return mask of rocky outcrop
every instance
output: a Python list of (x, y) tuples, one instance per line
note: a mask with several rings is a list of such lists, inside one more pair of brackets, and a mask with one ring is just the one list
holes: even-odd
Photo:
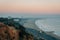
[(3, 40), (18, 40), (19, 36), (19, 34), (18, 30), (16, 30), (13, 26), (9, 26), (2, 23), (0, 23), (0, 39)]
[(15, 26), (9, 26), (2, 23), (0, 23), (0, 40), (34, 40), (34, 39), (33, 35), (29, 34), (24, 31), (24, 33), (22, 30), (18, 30), (15, 28), (13, 27)]

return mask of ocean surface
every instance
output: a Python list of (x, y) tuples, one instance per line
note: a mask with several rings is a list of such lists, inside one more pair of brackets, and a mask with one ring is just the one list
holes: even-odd
[(47, 18), (41, 19), (36, 21), (36, 25), (41, 29), (44, 31), (49, 31), (47, 32), (51, 31), (54, 31), (54, 35), (55, 34), (59, 36), (60, 36), (60, 17), (55, 17), (51, 18)]

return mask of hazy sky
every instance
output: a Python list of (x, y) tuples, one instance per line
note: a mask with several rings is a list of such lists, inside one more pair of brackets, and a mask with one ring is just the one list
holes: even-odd
[[(37, 14), (35, 13), (42, 14), (60, 14), (60, 0), (0, 0), (0, 12), (19, 12), (22, 13), (20, 12), (27, 13), (32, 13), (35, 14), (33, 13)], [(2, 13), (0, 13), (0, 14), (1, 14)]]

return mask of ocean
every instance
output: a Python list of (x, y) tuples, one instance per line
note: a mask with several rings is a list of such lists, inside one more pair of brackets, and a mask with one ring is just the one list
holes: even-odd
[(50, 32), (48, 31), (54, 31), (54, 35), (55, 34), (59, 36), (60, 36), (60, 17), (52, 17), (54, 18), (50, 17), (52, 18), (46, 18), (46, 17), (43, 19), (37, 20), (36, 23), (37, 26), (44, 31)]

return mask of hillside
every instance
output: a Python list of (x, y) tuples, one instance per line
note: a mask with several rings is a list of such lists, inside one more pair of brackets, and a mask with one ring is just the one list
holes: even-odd
[(34, 19), (21, 19), (21, 17), (19, 21), (15, 21), (14, 18), (9, 19), (7, 18), (0, 18), (0, 40), (60, 40), (60, 39), (57, 38), (50, 35), (49, 35), (37, 27), (34, 22)]

